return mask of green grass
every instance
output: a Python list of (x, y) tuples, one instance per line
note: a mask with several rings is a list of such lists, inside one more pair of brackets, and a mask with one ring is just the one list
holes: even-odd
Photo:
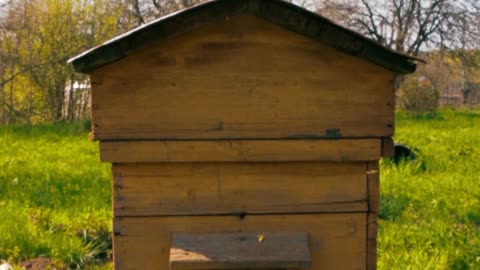
[(480, 112), (445, 111), (435, 118), (408, 119), (403, 113), (397, 114), (397, 126), (395, 140), (405, 143), (417, 151), (418, 159), (413, 162), (406, 162), (397, 167), (386, 159), (381, 165), (381, 205), (379, 235), (379, 269), (423, 269), (452, 269), (456, 270), (473, 269), (480, 269)]
[(111, 204), (111, 175), (109, 165), (99, 163), (97, 144), (89, 141), (85, 125), (77, 125), (55, 124), (57, 125), (5, 127), (0, 129), (0, 217), (0, 258), (15, 263), (40, 256), (48, 256), (60, 265), (75, 269), (84, 269), (99, 262), (110, 256)]
[[(97, 144), (88, 140), (87, 128), (83, 125), (56, 124), (56, 125), (9, 127), (0, 128), (0, 248), (0, 258), (15, 263), (39, 256), (48, 256), (59, 264), (72, 268), (96, 270), (111, 269), (111, 264), (102, 264), (110, 257), (111, 207), (111, 182), (110, 166), (99, 162)], [(419, 155), (416, 161), (403, 163), (397, 166), (387, 159), (381, 163), (381, 180), (382, 190), (379, 235), (379, 270), (480, 269), (480, 112), (468, 112), (444, 110), (437, 117), (410, 119), (400, 112), (397, 116), (397, 131), (395, 139), (414, 148)]]

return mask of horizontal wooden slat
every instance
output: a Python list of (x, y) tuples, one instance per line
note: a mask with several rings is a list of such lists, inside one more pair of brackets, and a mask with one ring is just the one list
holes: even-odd
[(102, 67), (91, 74), (92, 84), (92, 117), (94, 137), (100, 140), (139, 139), (252, 139), (323, 138), (347, 138), (384, 137), (393, 135), (394, 111), (394, 73), (358, 57), (347, 55), (329, 46), (277, 26), (257, 17), (248, 15), (235, 17), (221, 24), (212, 24), (150, 46), (114, 63)]
[(379, 160), (381, 156), (381, 139), (343, 139), (341, 140), (232, 140), (210, 141), (134, 141), (100, 142), (101, 159), (108, 162), (121, 163), (180, 162), (255, 162), (278, 161), (358, 161)]
[(299, 232), (259, 232), (255, 233), (215, 233), (203, 234), (181, 233), (173, 233), (172, 244), (170, 251), (170, 270), (196, 270), (207, 269), (212, 270), (217, 269), (221, 270), (234, 269), (303, 269), (311, 265), (311, 260), (308, 243), (308, 234)]
[(311, 253), (312, 265), (304, 270), (366, 270), (366, 228), (367, 222), (365, 213), (357, 213), (349, 214), (305, 215), (301, 214), (293, 215), (264, 215), (252, 216), (248, 215), (242, 218), (231, 216), (204, 216), (129, 218), (123, 218), (115, 217), (114, 222), (114, 237), (115, 265), (117, 270), (137, 269), (148, 270), (165, 270), (169, 268), (169, 258), (172, 235), (176, 233), (225, 233), (248, 232), (266, 232), (270, 233), (290, 231), (305, 232), (309, 233), (309, 248)]
[(114, 164), (114, 215), (120, 216), (183, 215), (217, 214), (311, 212), (341, 212), (368, 211), (366, 163), (348, 163), (296, 162), (292, 163), (179, 163), (143, 164)]

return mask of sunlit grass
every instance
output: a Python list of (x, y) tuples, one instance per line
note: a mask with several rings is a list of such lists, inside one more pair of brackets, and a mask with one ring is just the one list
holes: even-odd
[(104, 258), (109, 257), (111, 222), (110, 170), (108, 165), (99, 162), (97, 144), (88, 140), (88, 133), (84, 125), (75, 125), (58, 124), (41, 126), (4, 127), (0, 129), (0, 215), (2, 219), (0, 223), (0, 258), (15, 263), (41, 256), (49, 257), (59, 264), (73, 268), (83, 268)]
[(435, 118), (417, 119), (409, 119), (399, 112), (397, 116), (397, 129), (395, 139), (412, 147), (418, 154), (417, 160), (396, 166), (388, 161), (384, 161), (381, 168), (381, 190), (382, 194), (379, 235), (379, 269), (423, 269), (480, 269), (480, 112), (445, 111)]

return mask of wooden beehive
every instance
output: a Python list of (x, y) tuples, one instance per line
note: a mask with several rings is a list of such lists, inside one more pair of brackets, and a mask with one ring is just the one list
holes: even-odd
[(71, 60), (76, 69), (92, 77), (92, 126), (94, 138), (100, 140), (101, 160), (113, 163), (114, 258), (116, 269), (278, 269), (353, 270), (375, 269), (376, 255), (377, 214), (379, 206), (379, 181), (378, 160), (392, 152), (392, 137), (394, 130), (394, 84), (397, 75), (415, 71), (414, 59), (390, 50), (356, 33), (341, 27), (318, 15), (280, 0), (224, 0), (209, 2), (155, 21), (114, 39)]

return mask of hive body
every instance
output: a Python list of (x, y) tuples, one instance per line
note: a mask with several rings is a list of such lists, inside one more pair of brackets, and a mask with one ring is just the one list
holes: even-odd
[[(185, 269), (252, 269), (375, 270), (376, 253), (377, 215), (379, 207), (379, 181), (378, 160), (390, 153), (394, 128), (394, 90), (395, 72), (365, 59), (345, 52), (335, 47), (254, 14), (240, 12), (227, 15), (217, 12), (212, 20), (157, 39), (119, 59), (89, 71), (92, 82), (92, 122), (94, 138), (100, 140), (101, 160), (113, 163), (114, 256), (116, 269), (174, 270)], [(229, 254), (257, 248), (263, 254)], [(286, 258), (287, 247), (297, 252)], [(306, 22), (305, 27), (312, 27), (316, 24)], [(270, 0), (261, 3), (276, 3), (281, 1)], [(225, 250), (217, 250), (225, 242)], [(352, 44), (354, 48), (368, 45)], [(211, 241), (212, 246), (201, 246)], [(340, 44), (343, 49), (350, 46)]]

